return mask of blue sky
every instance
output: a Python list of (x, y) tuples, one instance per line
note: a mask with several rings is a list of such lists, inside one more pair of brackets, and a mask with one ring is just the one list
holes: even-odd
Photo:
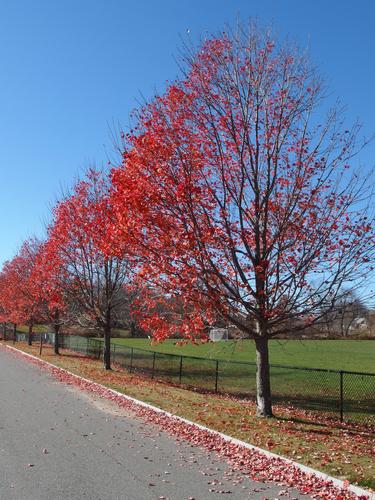
[[(1, 183), (0, 206), (0, 263), (13, 256), (21, 242), (30, 235), (43, 233), (43, 224), (63, 187), (70, 186), (76, 177), (89, 162), (105, 163), (112, 148), (110, 131), (114, 124), (127, 125), (129, 112), (136, 106), (141, 94), (149, 98), (155, 89), (162, 90), (165, 80), (174, 78), (178, 72), (174, 58), (178, 51), (181, 35), (185, 36), (188, 28), (192, 38), (219, 30), (226, 22), (233, 22), (237, 16), (245, 20), (253, 16), (263, 24), (272, 24), (281, 37), (288, 35), (304, 47), (309, 46), (312, 60), (324, 75), (334, 95), (347, 105), (349, 120), (361, 119), (366, 135), (375, 131), (375, 64), (375, 3), (371, 0), (332, 0), (328, 1), (316, 0), (189, 0), (130, 1), (124, 0), (2, 0), (0, 4), (0, 163)], [(364, 166), (372, 166), (375, 159), (375, 145), (373, 144), (359, 157)]]

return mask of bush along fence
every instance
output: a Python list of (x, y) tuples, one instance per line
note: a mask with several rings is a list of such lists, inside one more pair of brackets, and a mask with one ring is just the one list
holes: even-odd
[[(299, 408), (322, 412), (336, 417), (342, 421), (364, 421), (375, 425), (375, 373), (315, 369), (281, 365), (270, 365), (273, 400), (276, 404), (289, 405)], [(129, 347), (112, 341), (111, 346), (112, 362), (131, 371), (139, 371), (151, 377), (201, 390), (250, 398), (255, 397), (256, 391), (255, 380), (256, 364), (251, 362), (230, 361), (164, 353), (139, 348)], [(63, 336), (61, 340), (61, 347), (75, 351), (100, 360), (103, 354), (103, 340), (77, 336)], [(33, 341), (39, 342), (42, 335), (42, 343), (53, 344), (54, 334), (38, 334), (33, 335)], [(27, 341), (27, 334), (17, 333), (16, 341)], [(8, 333), (5, 338), (13, 341), (13, 335)]]

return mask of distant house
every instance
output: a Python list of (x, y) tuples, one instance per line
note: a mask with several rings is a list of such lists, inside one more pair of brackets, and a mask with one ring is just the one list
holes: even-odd
[(354, 319), (349, 327), (349, 331), (351, 332), (359, 330), (364, 330), (368, 328), (369, 326), (367, 319), (363, 317), (358, 317)]

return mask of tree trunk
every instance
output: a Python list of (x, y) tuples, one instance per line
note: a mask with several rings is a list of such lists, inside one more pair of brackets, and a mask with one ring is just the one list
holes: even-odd
[(111, 369), (111, 355), (110, 348), (111, 330), (111, 326), (107, 323), (104, 328), (104, 344), (103, 359), (104, 367), (107, 371)]
[(273, 417), (272, 409), (271, 392), (268, 347), (268, 338), (265, 336), (259, 336), (255, 338), (256, 350), (256, 361), (257, 365), (256, 382), (257, 398), (256, 396), (257, 404), (257, 416), (264, 417)]
[(17, 324), (15, 323), (13, 323), (13, 344), (17, 343), (16, 342), (16, 338)]
[(57, 310), (55, 311), (54, 320), (54, 335), (55, 333), (54, 342), (54, 353), (57, 355), (59, 355), (59, 342), (60, 338), (59, 335), (61, 324), (60, 326), (59, 319), (59, 311)]
[(3, 331), (3, 339), (5, 342), (6, 338), (6, 323), (3, 323), (3, 329), (2, 327)]
[(31, 324), (29, 325), (28, 334), (28, 345), (30, 346), (32, 345), (33, 335), (33, 324)]

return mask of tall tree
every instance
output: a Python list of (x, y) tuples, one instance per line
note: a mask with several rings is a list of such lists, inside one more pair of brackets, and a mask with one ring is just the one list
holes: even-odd
[[(146, 282), (142, 326), (149, 329), (157, 339), (162, 339), (176, 332), (195, 338), (204, 335), (206, 326), (220, 318), (234, 325), (245, 335), (255, 341), (257, 356), (257, 411), (260, 416), (272, 416), (268, 339), (290, 329), (301, 330), (321, 320), (320, 311), (326, 311), (337, 302), (347, 282), (359, 284), (374, 258), (374, 235), (372, 223), (366, 213), (366, 187), (350, 170), (351, 159), (358, 149), (356, 139), (360, 127), (343, 128), (339, 112), (334, 108), (320, 124), (319, 104), (324, 96), (322, 84), (303, 54), (289, 45), (276, 43), (269, 33), (250, 25), (204, 41), (196, 51), (187, 51), (183, 61), (184, 77), (169, 86), (165, 93), (144, 106), (136, 116), (136, 128), (124, 137), (123, 165), (113, 170), (112, 204), (117, 215), (108, 252), (116, 252), (116, 241), (130, 243), (140, 258), (139, 278)], [(159, 301), (171, 296), (179, 296), (189, 314), (162, 315)]]
[(17, 320), (17, 311), (14, 310), (12, 304), (12, 296), (9, 292), (10, 283), (9, 262), (6, 262), (0, 274), (0, 308), (1, 320), (3, 324), (3, 331), (5, 336), (6, 325), (8, 323), (13, 323), (13, 342), (17, 341), (16, 340)]
[(82, 325), (98, 328), (104, 333), (104, 368), (111, 369), (110, 352), (110, 343), (111, 331), (119, 310), (127, 299), (127, 295), (122, 293), (129, 276), (129, 262), (123, 257), (107, 257), (101, 249), (101, 242), (105, 240), (113, 221), (112, 213), (109, 203), (109, 184), (107, 176), (91, 168), (84, 180), (78, 182), (75, 186), (72, 194), (63, 199), (55, 208), (53, 221), (49, 229), (47, 244), (51, 260), (60, 270), (62, 279), (58, 281), (61, 292), (69, 303), (74, 306), (77, 313), (77, 319)]
[(2, 329), (3, 336), (3, 340), (7, 339), (6, 338), (6, 328), (7, 324), (9, 321), (9, 314), (6, 308), (6, 304), (4, 300), (4, 297), (6, 293), (6, 277), (4, 273), (0, 273), (0, 321)]
[(47, 241), (41, 244), (38, 250), (32, 274), (32, 279), (36, 286), (38, 291), (38, 299), (44, 306), (43, 312), (45, 320), (49, 322), (52, 326), (54, 331), (54, 353), (59, 355), (60, 335), (61, 326), (66, 322), (67, 318), (66, 312), (67, 308), (64, 291), (67, 278), (64, 273), (64, 269), (59, 264), (53, 253), (54, 250), (52, 245)]
[(4, 282), (3, 295), (1, 300), (5, 311), (7, 311), (9, 321), (15, 324), (24, 324), (28, 325), (28, 342), (31, 346), (33, 337), (33, 328), (35, 323), (43, 319), (44, 305), (41, 297), (39, 284), (34, 277), (34, 271), (41, 242), (35, 238), (30, 238), (23, 243), (19, 251), (12, 260), (5, 263), (3, 267), (2, 272)]

